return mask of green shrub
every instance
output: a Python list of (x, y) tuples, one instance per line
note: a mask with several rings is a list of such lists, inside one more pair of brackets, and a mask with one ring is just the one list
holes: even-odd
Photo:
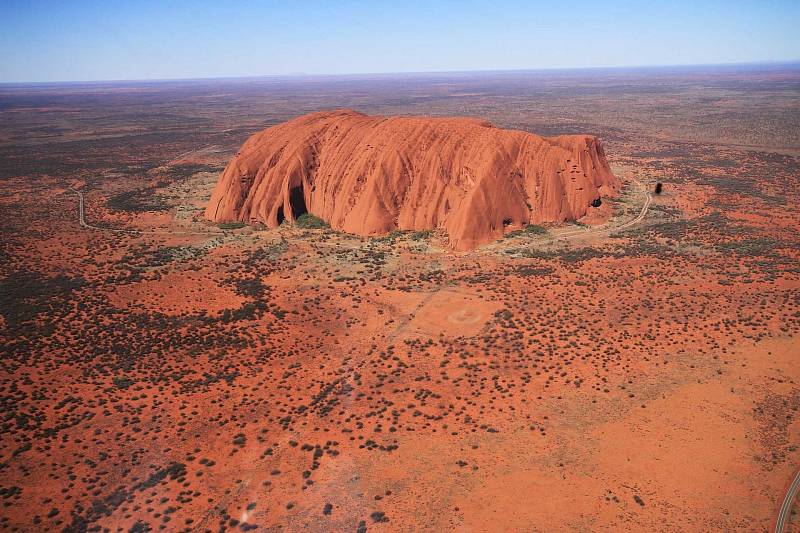
[(511, 232), (505, 236), (509, 238), (520, 236), (535, 235), (547, 235), (547, 229), (542, 226), (532, 224), (528, 224), (525, 228)]
[(410, 239), (414, 241), (424, 240), (430, 238), (434, 232), (430, 230), (424, 230), (422, 231), (415, 231), (410, 234)]
[(309, 213), (304, 213), (297, 218), (295, 224), (298, 228), (307, 229), (319, 229), (328, 228), (329, 224), (323, 220)]
[(218, 228), (225, 230), (231, 230), (243, 228), (246, 224), (243, 222), (224, 222), (218, 224)]

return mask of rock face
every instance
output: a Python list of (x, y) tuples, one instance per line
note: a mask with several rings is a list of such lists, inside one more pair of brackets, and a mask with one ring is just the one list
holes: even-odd
[(306, 115), (257, 133), (247, 140), (222, 174), (206, 210), (206, 217), (215, 222), (238, 221), (276, 227), (284, 220), (293, 221), (305, 211), (327, 221), (334, 229), (366, 236), (384, 234), (396, 229), (411, 230), (445, 229), (451, 246), (458, 250), (470, 249), (502, 236), (505, 230), (533, 223), (565, 221), (580, 218), (601, 197), (615, 194), (620, 184), (611, 171), (599, 141), (591, 135), (569, 135), (547, 138), (521, 131), (500, 129), (485, 121), (467, 118), (391, 117), (368, 116), (348, 109)]

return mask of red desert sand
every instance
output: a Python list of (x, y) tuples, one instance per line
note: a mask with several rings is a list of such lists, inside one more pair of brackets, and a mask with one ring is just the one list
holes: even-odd
[(276, 227), (285, 219), (293, 221), (306, 211), (329, 222), (334, 229), (365, 236), (384, 234), (396, 229), (421, 231), (444, 228), (451, 246), (458, 250), (470, 249), (503, 236), (506, 229), (542, 222), (559, 222), (581, 218), (603, 196), (615, 195), (620, 184), (611, 171), (600, 142), (590, 135), (569, 135), (547, 138), (523, 131), (499, 129), (488, 122), (467, 118), (389, 117), (364, 115), (349, 109), (305, 115), (253, 135), (228, 165), (214, 191), (205, 216), (215, 222), (239, 221)]

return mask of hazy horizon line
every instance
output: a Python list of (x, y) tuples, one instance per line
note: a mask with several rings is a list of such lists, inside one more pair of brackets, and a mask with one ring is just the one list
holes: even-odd
[(302, 72), (273, 74), (185, 77), (163, 78), (76, 79), (72, 80), (34, 81), (29, 80), (15, 81), (0, 81), (0, 86), (21, 85), (98, 84), (160, 82), (246, 80), (271, 79), (330, 78), (425, 75), (450, 74), (513, 73), (538, 72), (620, 71), (631, 70), (717, 67), (776, 66), (796, 66), (800, 69), (800, 58), (788, 60), (767, 60), (736, 62), (701, 63), (649, 64), (612, 66), (556, 67), (532, 68), (509, 68), (453, 70), (359, 72), (345, 73), (306, 73)]

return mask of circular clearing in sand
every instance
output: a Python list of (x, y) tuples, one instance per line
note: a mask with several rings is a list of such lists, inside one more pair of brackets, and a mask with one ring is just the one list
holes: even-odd
[(435, 294), (426, 305), (417, 311), (415, 316), (411, 322), (410, 326), (429, 335), (472, 336), (479, 334), (487, 322), (498, 309), (498, 303), (486, 301), (479, 295), (444, 289)]
[(483, 318), (483, 314), (473, 309), (463, 309), (459, 311), (448, 315), (447, 319), (451, 322), (457, 324), (473, 324), (477, 322)]

